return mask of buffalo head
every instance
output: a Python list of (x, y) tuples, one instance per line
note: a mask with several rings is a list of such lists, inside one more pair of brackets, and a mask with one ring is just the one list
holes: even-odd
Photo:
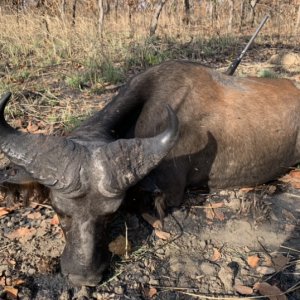
[(12, 162), (3, 176), (7, 182), (21, 183), (31, 181), (39, 182), (49, 188), (53, 207), (59, 216), (61, 225), (66, 239), (66, 245), (61, 258), (61, 269), (75, 285), (95, 285), (101, 280), (103, 271), (109, 261), (106, 238), (108, 218), (120, 207), (127, 189), (139, 181), (161, 162), (175, 144), (178, 136), (178, 120), (171, 108), (167, 106), (168, 114), (168, 125), (166, 130), (152, 138), (138, 138), (113, 140), (101, 139), (86, 140), (84, 136), (77, 135), (72, 137), (48, 136), (38, 134), (29, 134), (18, 131), (13, 128), (5, 121), (4, 114), (5, 107), (12, 94), (8, 93), (1, 97), (0, 106), (0, 148)]

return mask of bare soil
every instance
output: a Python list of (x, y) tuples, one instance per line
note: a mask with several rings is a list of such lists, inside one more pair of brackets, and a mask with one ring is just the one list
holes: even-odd
[[(289, 183), (274, 182), (253, 189), (231, 190), (224, 190), (211, 194), (206, 194), (202, 191), (187, 191), (183, 207), (170, 210), (165, 220), (165, 231), (171, 235), (166, 241), (140, 216), (123, 211), (119, 212), (111, 226), (111, 242), (126, 234), (132, 250), (122, 255), (113, 255), (110, 268), (105, 275), (104, 281), (94, 288), (84, 287), (75, 289), (60, 273), (59, 258), (64, 246), (64, 237), (49, 203), (36, 203), (34, 197), (28, 207), (19, 202), (13, 205), (3, 198), (0, 202), (0, 207), (7, 207), (7, 213), (2, 215), (0, 209), (0, 299), (43, 299), (48, 300), (105, 299), (228, 299), (246, 297), (251, 298), (264, 293), (254, 285), (258, 282), (266, 282), (279, 288), (279, 293), (287, 294), (274, 299), (300, 299), (299, 282), (300, 272), (299, 249), (300, 241), (299, 219), (300, 207), (300, 191), (292, 187)], [(297, 72), (287, 73), (280, 65), (272, 65), (268, 62), (252, 62), (245, 62), (239, 70), (239, 75), (257, 75), (262, 69), (269, 68), (285, 76), (298, 80)], [(109, 92), (96, 98), (103, 105), (113, 93)]]

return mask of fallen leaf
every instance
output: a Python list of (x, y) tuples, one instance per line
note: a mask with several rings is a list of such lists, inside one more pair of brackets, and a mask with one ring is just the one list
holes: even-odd
[(9, 214), (11, 212), (8, 208), (4, 207), (0, 207), (0, 218), (5, 215)]
[(214, 213), (213, 209), (209, 208), (205, 208), (204, 211), (205, 215), (206, 213), (206, 218), (210, 220), (213, 220), (214, 218)]
[(144, 220), (148, 223), (155, 229), (162, 229), (162, 224), (160, 220), (154, 217), (147, 213), (143, 213), (142, 216)]
[(289, 262), (289, 258), (285, 256), (281, 255), (279, 255), (277, 256), (272, 258), (272, 260), (274, 264), (275, 270), (278, 271), (282, 270)]
[(210, 220), (216, 219), (222, 221), (225, 219), (225, 215), (224, 214), (220, 208), (225, 206), (224, 202), (218, 202), (216, 203), (209, 203), (204, 206), (204, 211), (206, 215), (206, 218)]
[(35, 133), (39, 128), (36, 124), (32, 124), (32, 123), (30, 120), (29, 123), (26, 129), (29, 133)]
[(151, 288), (145, 288), (144, 291), (145, 297), (151, 298), (155, 296), (157, 293), (157, 289), (153, 287), (149, 287)]
[(274, 268), (270, 267), (262, 266), (260, 266), (256, 268), (256, 271), (260, 274), (265, 275), (269, 275), (274, 273), (277, 271)]
[(27, 218), (32, 220), (36, 220), (41, 218), (41, 213), (37, 211), (38, 212), (34, 212), (27, 215)]
[(171, 236), (170, 233), (164, 231), (158, 230), (160, 229), (155, 229), (155, 231), (154, 231), (156, 236), (161, 239), (163, 240), (167, 240), (170, 239)]
[(247, 193), (254, 190), (254, 188), (252, 187), (247, 187), (239, 189), (239, 192), (246, 193)]
[(5, 285), (4, 290), (11, 298), (16, 299), (17, 299), (18, 295), (18, 289), (11, 286), (6, 286)]
[(5, 276), (0, 276), (0, 286), (5, 286), (6, 282), (5, 284), (6, 281), (5, 278), (6, 280)]
[(300, 179), (300, 170), (298, 169), (294, 169), (296, 170), (293, 170), (288, 174), (290, 177)]
[(280, 178), (279, 180), (286, 183), (289, 183), (293, 188), (300, 189), (300, 171), (298, 170), (292, 170), (290, 173)]
[(273, 286), (265, 282), (259, 282), (255, 284), (253, 288), (259, 292), (260, 294), (269, 298), (269, 300), (287, 300), (287, 298), (285, 295), (281, 295), (283, 292), (278, 288), (279, 287)]
[(221, 210), (222, 209), (214, 209), (215, 218), (219, 220), (219, 221), (223, 221), (225, 219), (225, 215), (224, 214)]
[(21, 227), (16, 230), (5, 235), (7, 237), (12, 240), (15, 239), (21, 239), (28, 240), (32, 238), (35, 234), (36, 233), (36, 229), (34, 228)]
[[(123, 256), (131, 252), (131, 244), (129, 240), (128, 242), (128, 239), (126, 244), (126, 239), (123, 235), (119, 235), (116, 239), (109, 243), (108, 247), (110, 252), (114, 254), (119, 256)], [(126, 248), (127, 245), (127, 250)]]
[(248, 256), (247, 258), (247, 262), (250, 267), (255, 268), (257, 267), (260, 259), (259, 259), (258, 255), (251, 255), (253, 256)]
[(203, 206), (206, 208), (214, 209), (217, 208), (221, 208), (225, 206), (224, 202), (214, 202), (212, 203), (208, 203)]
[(266, 191), (270, 194), (274, 194), (275, 193), (277, 188), (275, 187), (277, 186), (271, 185), (267, 188), (269, 189)]
[(217, 248), (213, 248), (214, 253), (213, 254), (211, 258), (211, 261), (216, 262), (214, 261), (218, 261), (221, 257), (221, 253)]
[(237, 284), (239, 285), (235, 285), (234, 288), (239, 294), (245, 295), (249, 295), (253, 294), (253, 289), (250, 287), (243, 285)]
[(13, 286), (17, 286), (25, 283), (25, 280), (21, 279), (15, 279), (12, 281), (12, 284)]
[(57, 214), (56, 214), (52, 217), (51, 221), (51, 225), (58, 225), (60, 223), (59, 218)]

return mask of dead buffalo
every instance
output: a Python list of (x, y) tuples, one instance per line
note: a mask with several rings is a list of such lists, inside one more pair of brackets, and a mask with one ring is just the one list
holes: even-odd
[[(150, 197), (161, 215), (166, 207), (180, 205), (186, 186), (205, 186), (211, 189), (259, 184), (275, 178), (300, 161), (300, 142), (299, 137), (300, 115), (300, 92), (291, 81), (284, 79), (244, 78), (230, 77), (196, 63), (179, 61), (170, 61), (151, 68), (133, 78), (106, 107), (87, 120), (67, 137), (26, 134), (15, 130), (4, 121), (4, 108), (10, 96), (9, 92), (2, 97), (0, 112), (0, 147), (13, 163), (5, 173), (7, 182), (36, 181), (50, 188), (53, 207), (60, 217), (61, 223), (66, 239), (66, 245), (61, 258), (61, 269), (75, 285), (97, 285), (109, 261), (106, 237), (108, 219), (120, 206), (128, 190), (142, 190), (146, 199)], [(143, 199), (134, 197), (137, 202)]]

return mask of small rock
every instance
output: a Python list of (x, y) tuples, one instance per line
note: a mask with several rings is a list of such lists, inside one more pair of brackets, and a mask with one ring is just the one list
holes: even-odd
[(223, 284), (226, 291), (231, 291), (233, 287), (233, 282), (234, 276), (233, 271), (230, 267), (226, 266), (227, 267), (221, 267), (220, 271), (218, 272), (218, 276), (221, 281)]
[(239, 294), (245, 295), (249, 295), (253, 294), (253, 289), (250, 287), (238, 284), (239, 285), (235, 285), (234, 288)]
[(124, 293), (124, 288), (120, 286), (118, 286), (114, 288), (114, 292), (119, 295), (125, 294)]
[(31, 268), (28, 269), (28, 274), (31, 275), (35, 274), (36, 273), (35, 269)]
[(200, 266), (200, 270), (205, 274), (210, 276), (212, 275), (216, 275), (217, 271), (217, 266), (209, 262), (202, 262)]
[(155, 279), (150, 277), (149, 284), (152, 285), (159, 285), (159, 280)]
[(199, 246), (203, 249), (205, 249), (206, 245), (206, 242), (202, 240), (199, 242)]
[(274, 273), (277, 271), (274, 268), (270, 267), (262, 266), (260, 266), (256, 268), (256, 271), (260, 274), (265, 275), (269, 275)]

